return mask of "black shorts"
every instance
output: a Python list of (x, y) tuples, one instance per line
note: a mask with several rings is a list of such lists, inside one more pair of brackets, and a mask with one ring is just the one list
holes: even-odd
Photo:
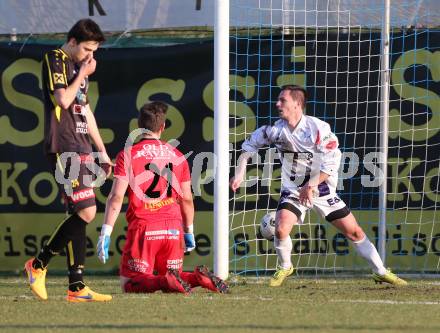
[[(58, 167), (58, 176), (62, 175), (64, 183), (61, 183), (56, 180), (66, 208), (66, 211), (70, 214), (74, 214), (81, 210), (89, 207), (96, 206), (95, 194), (93, 188), (93, 187), (85, 176), (94, 177), (93, 173), (87, 168), (87, 164), (94, 164), (93, 158), (87, 154), (81, 154), (68, 158), (63, 162), (59, 154), (52, 154), (47, 155), (56, 179), (56, 172)], [(79, 168), (78, 176), (74, 178), (70, 177), (71, 172), (73, 163)]]

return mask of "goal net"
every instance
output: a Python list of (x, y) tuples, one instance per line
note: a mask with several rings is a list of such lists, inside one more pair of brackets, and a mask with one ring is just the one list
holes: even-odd
[[(382, 44), (381, 31), (384, 19), (384, 1), (290, 0), (230, 0), (230, 135), (231, 175), (240, 155), (242, 142), (258, 127), (278, 120), (275, 105), (281, 85), (295, 84), (305, 87), (309, 96), (305, 113), (327, 121), (339, 139), (342, 156), (338, 193), (352, 211), (372, 242), (378, 244), (379, 238), (378, 226), (380, 210), (378, 181), (382, 175), (378, 165), (380, 151), (381, 103), (389, 103), (388, 164), (386, 220), (387, 237), (386, 248), (386, 265), (399, 272), (440, 273), (440, 224), (438, 215), (440, 120), (440, 38), (438, 10), (434, 11), (422, 1), (400, 1), (391, 5), (390, 54), (390, 80), (389, 101), (383, 101), (381, 94), (381, 64)], [(249, 162), (245, 181), (242, 187), (230, 197), (230, 271), (237, 274), (269, 274), (276, 268), (277, 260), (273, 243), (263, 239), (259, 232), (260, 219), (268, 212), (276, 210), (280, 189), (280, 160), (274, 148), (260, 149), (259, 156)], [(332, 226), (312, 212), (307, 214), (304, 224), (294, 227), (291, 234), (293, 244), (292, 261), (301, 274), (322, 274), (343, 271), (348, 273), (368, 271), (367, 263), (357, 256), (350, 242)]]

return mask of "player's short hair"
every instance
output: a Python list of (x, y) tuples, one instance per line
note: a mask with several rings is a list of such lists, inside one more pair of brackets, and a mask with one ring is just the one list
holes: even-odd
[(155, 102), (146, 103), (141, 109), (139, 113), (138, 120), (138, 128), (144, 128), (153, 132), (156, 134), (165, 123), (168, 106), (166, 103), (159, 101), (153, 101)]
[(307, 93), (305, 89), (297, 85), (285, 85), (281, 87), (281, 91), (289, 91), (291, 96), (293, 100), (298, 101), (302, 108), (304, 110), (306, 106), (307, 98)]
[(76, 22), (73, 26), (69, 31), (67, 37), (67, 41), (70, 41), (70, 39), (74, 38), (78, 44), (82, 42), (89, 41), (95, 41), (101, 43), (105, 41), (104, 35), (97, 23), (90, 19), (86, 18), (87, 19), (82, 19)]

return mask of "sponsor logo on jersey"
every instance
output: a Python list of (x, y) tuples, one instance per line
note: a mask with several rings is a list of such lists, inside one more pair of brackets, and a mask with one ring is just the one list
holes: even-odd
[(84, 107), (83, 106), (78, 104), (74, 104), (72, 107), (73, 111), (74, 114), (85, 115), (85, 110), (83, 110)]
[(324, 142), (332, 137), (332, 134), (331, 133), (327, 135), (323, 138), (322, 139), (323, 143)]
[(174, 150), (170, 149), (168, 145), (164, 145), (160, 144), (161, 145), (149, 144), (144, 144), (142, 148), (142, 150), (137, 151), (136, 155), (132, 158), (135, 159), (142, 157), (153, 159), (153, 158), (164, 159), (168, 159), (172, 157), (176, 157), (176, 153)]
[(144, 204), (144, 208), (150, 211), (156, 211), (164, 207), (172, 204), (175, 202), (173, 198), (169, 198), (160, 201), (152, 202), (145, 202)]
[(64, 74), (60, 73), (54, 73), (53, 76), (53, 80), (55, 84), (66, 84), (64, 77)]
[(282, 155), (282, 159), (286, 158), (291, 162), (297, 160), (309, 160), (313, 158), (313, 153), (309, 152), (300, 152), (282, 151), (280, 149), (280, 151)]
[(304, 129), (303, 131), (302, 129), (301, 135), (302, 133), (302, 138), (300, 139), (305, 140), (312, 138), (311, 137), (311, 132), (308, 130)]
[(86, 122), (76, 122), (76, 133), (87, 134), (88, 132), (88, 126)]
[(177, 229), (166, 229), (168, 230), (162, 229), (164, 230), (145, 231), (145, 236), (146, 240), (161, 240), (165, 239), (170, 240), (177, 240), (179, 239), (180, 231)]
[(146, 231), (145, 234), (146, 236), (155, 235), (179, 235), (180, 233), (181, 232), (177, 229), (168, 229), (166, 230), (164, 229), (162, 230)]
[(94, 192), (92, 188), (87, 188), (73, 193), (70, 197), (71, 201), (75, 203), (86, 200), (90, 198), (94, 198), (95, 196)]
[(309, 160), (313, 158), (313, 153), (307, 152), (295, 152), (294, 155), (294, 159), (303, 160)]
[(335, 141), (331, 141), (327, 143), (326, 148), (326, 149), (331, 150), (335, 149), (337, 146), (337, 142)]
[(71, 184), (72, 188), (75, 188), (79, 186), (80, 184), (79, 185), (79, 180), (77, 179), (73, 179), (72, 181), (71, 179)]

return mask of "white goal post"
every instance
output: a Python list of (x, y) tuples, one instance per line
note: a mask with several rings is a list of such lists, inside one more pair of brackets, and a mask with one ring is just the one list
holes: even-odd
[(214, 273), (222, 279), (227, 279), (229, 272), (229, 189), (228, 185), (229, 173), (229, 61), (229, 0), (216, 0), (215, 13), (214, 51), (214, 154), (216, 158), (215, 167), (214, 192), (215, 196), (214, 209)]

